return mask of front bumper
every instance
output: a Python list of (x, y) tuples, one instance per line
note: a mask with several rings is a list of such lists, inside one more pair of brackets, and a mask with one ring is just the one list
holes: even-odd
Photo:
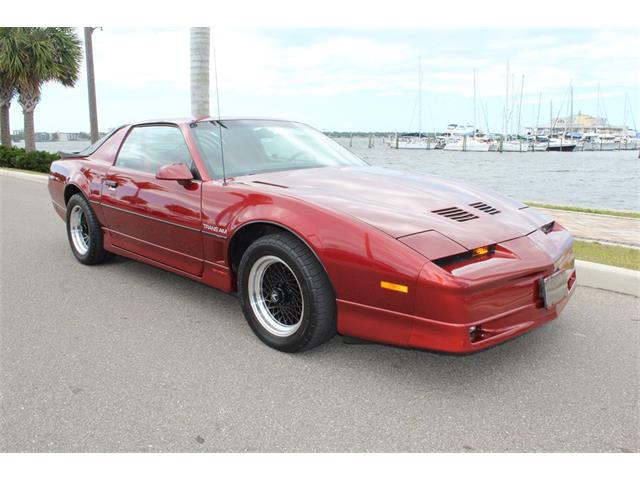
[[(430, 263), (419, 277), (416, 293), (415, 316), (338, 300), (338, 331), (343, 334), (406, 347), (455, 353), (470, 353), (493, 346), (536, 328), (558, 317), (575, 291), (576, 281), (571, 235), (563, 229), (549, 234), (537, 233), (500, 244), (503, 253), (485, 261), (455, 267), (446, 272)], [(550, 308), (545, 307), (539, 288), (540, 280), (559, 270), (567, 270), (567, 296)]]
[[(521, 306), (472, 322), (457, 324), (445, 323), (418, 317), (413, 319), (411, 332), (406, 345), (414, 348), (440, 350), (455, 353), (469, 353), (484, 349), (513, 338), (538, 327), (558, 317), (568, 302), (575, 289), (576, 283), (576, 277), (575, 270), (571, 270), (568, 280), (568, 295), (552, 308), (548, 309), (543, 306), (541, 299), (530, 304)], [(532, 290), (537, 290), (539, 278), (529, 284)]]

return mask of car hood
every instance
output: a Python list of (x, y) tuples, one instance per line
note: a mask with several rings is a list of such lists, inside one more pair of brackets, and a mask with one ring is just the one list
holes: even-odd
[[(318, 206), (352, 216), (397, 238), (434, 229), (467, 249), (501, 242), (526, 235), (551, 221), (547, 216), (518, 202), (496, 193), (477, 187), (431, 175), (416, 174), (375, 167), (326, 167), (265, 173), (237, 178), (236, 181), (267, 189), (277, 189), (282, 194), (295, 197)], [(454, 207), (477, 217), (466, 221), (461, 221), (433, 212), (445, 209), (448, 214)], [(500, 213), (492, 214), (472, 206), (479, 203), (484, 204)]]

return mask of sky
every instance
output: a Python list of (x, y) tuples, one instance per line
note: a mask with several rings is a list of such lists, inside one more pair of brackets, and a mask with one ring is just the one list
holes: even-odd
[[(569, 85), (573, 85), (575, 112), (606, 116), (612, 124), (640, 128), (640, 31), (627, 29), (410, 29), (232, 28), (212, 29), (212, 52), (216, 48), (221, 112), (223, 116), (264, 116), (303, 121), (323, 130), (352, 131), (417, 131), (418, 125), (419, 64), (422, 70), (422, 131), (444, 130), (449, 123), (474, 123), (474, 69), (476, 77), (475, 124), (483, 131), (502, 132), (506, 103), (512, 132), (517, 126), (522, 78), (524, 82), (520, 120), (521, 127), (547, 124), (551, 115), (550, 100), (553, 104), (553, 117), (569, 115)], [(152, 118), (189, 116), (190, 110), (189, 87), (189, 28), (115, 28), (111, 27), (94, 31), (94, 56), (99, 124), (101, 132), (125, 123)], [(73, 89), (46, 83), (35, 115), (36, 131), (89, 131), (86, 72), (83, 65), (79, 81)], [(11, 108), (11, 130), (22, 129), (23, 117), (15, 99)], [(216, 113), (213, 57), (211, 61), (211, 114)], [(506, 95), (507, 77), (510, 91), (508, 101)]]

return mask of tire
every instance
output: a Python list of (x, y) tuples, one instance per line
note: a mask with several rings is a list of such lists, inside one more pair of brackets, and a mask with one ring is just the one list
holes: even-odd
[(82, 194), (75, 194), (70, 199), (67, 205), (66, 220), (66, 227), (68, 240), (72, 251), (77, 260), (86, 265), (92, 265), (102, 263), (112, 255), (103, 248), (103, 234), (101, 226), (94, 212), (89, 203)]
[(336, 304), (334, 291), (322, 266), (312, 252), (300, 240), (286, 233), (276, 233), (259, 238), (246, 249), (239, 266), (238, 283), (239, 295), (245, 318), (256, 335), (266, 344), (276, 349), (286, 352), (298, 352), (315, 347), (331, 339), (336, 334)]

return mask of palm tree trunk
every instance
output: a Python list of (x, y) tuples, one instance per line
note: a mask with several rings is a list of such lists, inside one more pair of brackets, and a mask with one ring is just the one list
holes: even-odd
[(34, 110), (30, 110), (24, 113), (24, 130), (25, 150), (30, 151), (36, 150), (35, 139), (34, 116)]
[(6, 147), (11, 148), (11, 135), (10, 126), (9, 107), (8, 103), (7, 105), (3, 104), (0, 108), (0, 120), (1, 140), (1, 144)]
[(20, 92), (19, 94), (18, 101), (22, 108), (24, 119), (24, 133), (25, 149), (28, 151), (33, 151), (36, 149), (35, 140), (34, 113), (35, 108), (40, 99), (39, 92)]
[(190, 35), (190, 51), (191, 93), (191, 113), (194, 117), (205, 116), (209, 116), (209, 69), (210, 47), (210, 29), (207, 27), (192, 27)]
[(13, 89), (5, 88), (0, 88), (0, 130), (1, 144), (6, 147), (11, 148), (11, 141), (10, 118), (9, 113), (11, 101), (15, 93)]

